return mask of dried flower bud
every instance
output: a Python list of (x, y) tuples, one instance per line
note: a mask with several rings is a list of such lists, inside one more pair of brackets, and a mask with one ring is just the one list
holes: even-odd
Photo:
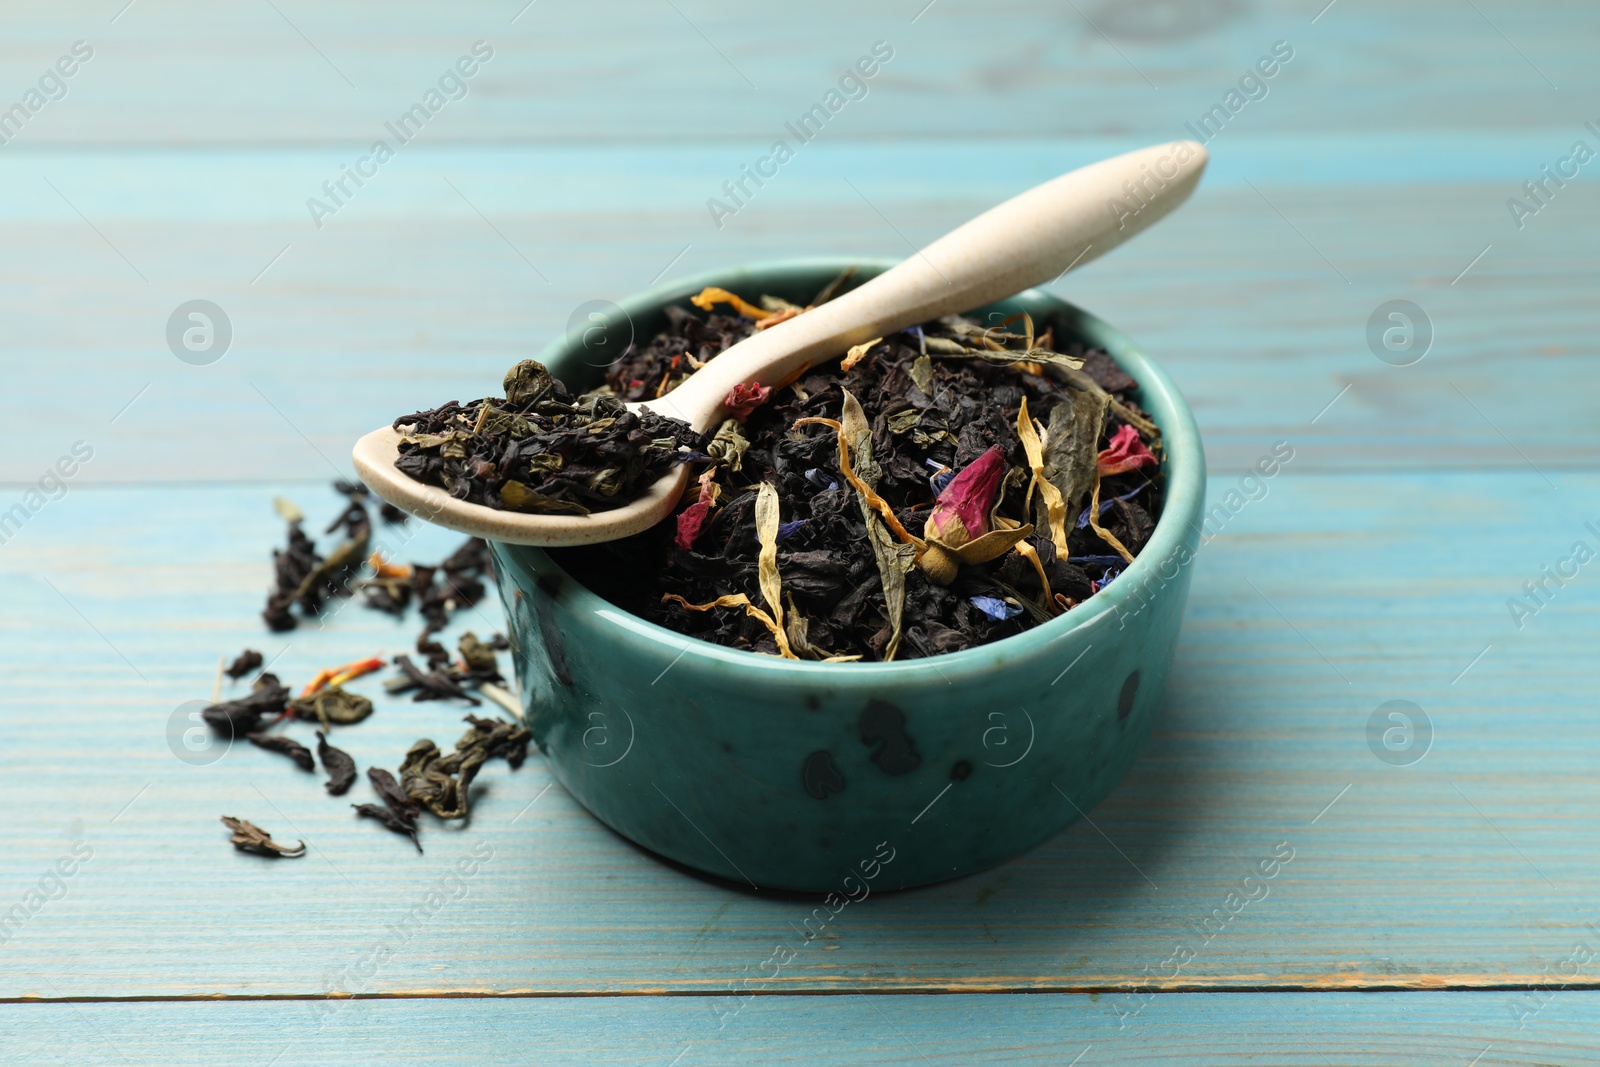
[(1102, 476), (1119, 474), (1149, 465), (1156, 465), (1159, 461), (1144, 445), (1135, 427), (1125, 424), (1116, 431), (1107, 448), (1098, 452), (1097, 463), (1098, 473)]
[(939, 495), (924, 528), (924, 536), (949, 548), (957, 548), (989, 532), (989, 514), (995, 494), (1006, 467), (1004, 452), (999, 445), (994, 445), (957, 474)]
[(724, 400), (724, 406), (731, 417), (742, 421), (767, 400), (771, 393), (771, 388), (756, 383), (746, 384), (742, 383), (733, 387)]

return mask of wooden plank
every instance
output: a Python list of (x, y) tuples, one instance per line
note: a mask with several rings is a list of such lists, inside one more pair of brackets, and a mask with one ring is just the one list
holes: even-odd
[(1600, 1026), (1600, 993), (1551, 991), (1541, 995), (1539, 1012), (1519, 1031), (1511, 993), (1263, 995), (1254, 993), (1159, 995), (1124, 1026), (1111, 998), (1077, 995), (962, 995), (946, 997), (681, 997), (496, 1000), (0, 1005), (0, 1022), (17, 1062), (98, 1065), (213, 1063), (224, 1048), (230, 1061), (294, 1065), (475, 1063), (487, 1066), (528, 1064), (820, 1064), (889, 1065), (985, 1063), (1019, 1065), (1181, 1064), (1187, 1067), (1249, 1063), (1315, 1067), (1404, 1063), (1440, 1067), (1594, 1063)]
[[(1028, 142), (997, 155), (978, 143), (816, 147), (719, 232), (702, 207), (736, 158), (654, 148), (415, 151), (318, 232), (301, 207), (327, 167), (307, 151), (40, 153), (10, 156), (0, 176), (0, 302), (13, 352), (7, 382), (37, 402), (18, 408), (0, 479), (30, 482), (76, 439), (97, 450), (83, 477), (94, 482), (316, 478), (342, 467), (355, 437), (407, 410), (493, 391), (507, 366), (561, 332), (579, 304), (647, 289), (653, 279), (774, 256), (846, 252), (900, 255), (978, 211), (1036, 181), (1134, 143)], [(1583, 237), (1600, 222), (1593, 185), (1574, 185), (1518, 233), (1503, 200), (1575, 134), (1552, 127), (1481, 150), (1461, 181), (1446, 180), (1468, 146), (1448, 135), (1408, 148), (1408, 185), (1361, 185), (1351, 175), (1387, 173), (1393, 143), (1236, 141), (1219, 147), (1215, 174), (1179, 216), (1054, 288), (1127, 330), (1168, 366), (1196, 409), (1214, 469), (1244, 469), (1277, 440), (1290, 440), (1308, 469), (1591, 467), (1600, 453), (1600, 430), (1585, 404), (1597, 369), (1592, 257)], [(167, 349), (166, 324), (179, 303), (200, 297), (219, 302), (233, 322), (233, 348), (213, 366), (185, 365)], [(1433, 350), (1415, 367), (1389, 366), (1367, 348), (1368, 319), (1390, 299), (1416, 300), (1433, 321)], [(173, 182), (173, 173), (206, 174), (199, 188)], [(116, 184), (95, 178), (116, 159)], [(52, 181), (94, 227), (56, 196)], [(929, 152), (952, 161), (929, 171)]]
[(1589, 51), (1597, 12), (1579, 0), (1533, 5), (1442, 5), (1419, 0), (1381, 5), (1341, 5), (1311, 22), (1319, 6), (1288, 0), (1245, 5), (1085, 4), (1076, 9), (1039, 0), (910, 2), (873, 8), (832, 0), (793, 10), (693, 0), (671, 6), (639, 0), (609, 3), (602, 18), (583, 5), (498, 3), (489, 8), (364, 2), (327, 10), (303, 1), (229, 8), (193, 3), (139, 4), (124, 13), (34, 1), (16, 5), (0, 61), (8, 102), (20, 96), (75, 39), (92, 43), (96, 57), (72, 78), (70, 94), (30, 119), (21, 143), (205, 144), (320, 143), (362, 148), (479, 38), (496, 49), (464, 99), (446, 104), (425, 128), (428, 141), (729, 140), (759, 150), (836, 85), (841, 73), (879, 39), (896, 49), (864, 98), (845, 106), (824, 131), (830, 137), (983, 136), (1163, 131), (1204, 114), (1280, 39), (1295, 48), (1295, 57), (1232, 122), (1262, 130), (1513, 129), (1594, 89)]
[[(270, 638), (255, 619), (277, 530), (267, 498), (288, 491), (321, 523), (336, 509), (320, 486), (73, 488), (0, 549), (0, 657), (6, 744), (0, 747), (0, 839), (8, 842), (3, 904), (18, 902), (81, 839), (95, 856), (8, 941), (0, 996), (179, 996), (456, 991), (530, 992), (782, 989), (1057, 990), (1502, 986), (1544, 983), (1577, 943), (1600, 946), (1588, 895), (1600, 793), (1589, 763), (1600, 729), (1590, 710), (1598, 669), (1591, 653), (1600, 590), (1584, 569), (1518, 630), (1506, 600), (1585, 540), (1596, 476), (1561, 471), (1559, 494), (1532, 473), (1307, 474), (1291, 463), (1259, 500), (1214, 523), (1216, 536), (1200, 554), (1165, 720), (1132, 774), (1091, 817), (1025, 857), (984, 875), (852, 906), (815, 945), (795, 934), (815, 900), (731, 889), (663, 866), (598, 826), (552, 782), (537, 758), (516, 775), (492, 768), (472, 826), (429, 830), (425, 857), (350, 812), (280, 758), (244, 746), (210, 767), (182, 763), (168, 746), (168, 719), (183, 702), (208, 696), (216, 656), (250, 644), (276, 656), (285, 679), (411, 641), (415, 627), (359, 610), (342, 611), (323, 628)], [(385, 700), (371, 720), (340, 735), (360, 762), (394, 762), (416, 736), (453, 737), (458, 709)], [(1432, 751), (1412, 767), (1381, 763), (1365, 740), (1369, 717), (1394, 698), (1421, 704), (1435, 727)], [(216, 817), (244, 815), (312, 846), (308, 859), (274, 864), (230, 851)], [(479, 843), (494, 852), (461, 890), (444, 878)], [(800, 955), (770, 983), (760, 966), (781, 942), (795, 942)], [(438, 558), (453, 539), (429, 530), (400, 556)], [(1290, 848), (1294, 856), (1260, 891), (1243, 879)], [(420, 922), (406, 921), (442, 885), (458, 898)], [(1216, 479), (1211, 499), (1225, 501), (1237, 478)], [(483, 631), (495, 625), (489, 610), (464, 621)]]

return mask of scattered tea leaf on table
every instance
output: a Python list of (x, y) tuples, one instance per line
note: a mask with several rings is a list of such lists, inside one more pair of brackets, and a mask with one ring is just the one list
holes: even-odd
[(334, 685), (321, 689), (307, 697), (297, 698), (288, 705), (290, 709), (299, 719), (319, 722), (325, 731), (335, 725), (351, 725), (362, 721), (373, 713), (373, 704), (369, 698)]
[(269, 858), (301, 858), (307, 849), (302, 841), (292, 848), (275, 842), (267, 832), (247, 821), (224, 815), (220, 819), (232, 833), (230, 840), (236, 849)]
[(345, 794), (354, 782), (357, 775), (356, 764), (349, 754), (328, 744), (325, 735), (320, 730), (316, 732), (318, 742), (317, 754), (328, 777), (325, 787), (328, 793), (336, 796)]
[(245, 736), (249, 742), (257, 747), (287, 756), (304, 770), (312, 773), (315, 769), (315, 760), (309, 749), (285, 735), (250, 733)]
[(240, 653), (226, 669), (225, 674), (230, 678), (236, 680), (262, 666), (264, 660), (262, 654), (258, 651), (247, 649)]
[(219, 735), (230, 738), (246, 735), (257, 730), (263, 717), (282, 714), (290, 694), (286, 686), (281, 685), (274, 674), (262, 674), (254, 683), (250, 694), (244, 697), (211, 705), (201, 711), (202, 717)]

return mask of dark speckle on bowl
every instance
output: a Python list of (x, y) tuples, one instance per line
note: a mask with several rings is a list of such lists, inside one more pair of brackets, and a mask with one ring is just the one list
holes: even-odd
[(952, 767), (950, 772), (950, 776), (953, 781), (963, 781), (967, 779), (972, 772), (973, 767), (970, 761), (964, 759), (956, 762)]
[(560, 595), (563, 585), (563, 580), (560, 574), (546, 572), (538, 576), (536, 583), (538, 588), (550, 598), (555, 599)]
[(832, 794), (844, 791), (846, 783), (830, 752), (823, 750), (812, 752), (805, 760), (802, 767), (802, 782), (807, 794), (822, 801)]
[(818, 710), (821, 705), (820, 699), (814, 694), (807, 694), (805, 697), (805, 704), (808, 709), (814, 710)]
[[(539, 629), (544, 643), (552, 673), (556, 681), (564, 686), (572, 687), (573, 681), (568, 666), (561, 626), (554, 616), (552, 599), (546, 595), (532, 598)], [(542, 576), (538, 582), (543, 591), (546, 576)], [(558, 577), (556, 583), (558, 589), (560, 582)]]
[(1139, 688), (1140, 676), (1139, 669), (1134, 669), (1126, 678), (1119, 695), (1117, 712), (1119, 721), (1127, 718), (1131, 711)]
[(888, 775), (899, 775), (908, 773), (920, 765), (920, 757), (915, 750), (915, 743), (905, 728), (906, 718), (901, 709), (883, 699), (872, 699), (862, 712), (858, 721), (862, 742), (868, 745), (879, 745), (870, 758)]
[(735, 749), (731, 742), (724, 741), (721, 746), (724, 752), (731, 755), (735, 753)]

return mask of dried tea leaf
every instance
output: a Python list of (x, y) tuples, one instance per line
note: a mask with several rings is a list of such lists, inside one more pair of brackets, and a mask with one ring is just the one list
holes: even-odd
[(741, 470), (744, 457), (750, 446), (750, 442), (741, 434), (738, 420), (730, 418), (723, 422), (707, 447), (706, 452), (712, 459), (732, 473), (736, 473)]
[(842, 467), (848, 450), (854, 453), (854, 482), (858, 484), (858, 501), (866, 526), (869, 540), (878, 566), (891, 631), (882, 656), (885, 662), (892, 661), (897, 654), (903, 633), (906, 578), (916, 563), (919, 545), (912, 541), (896, 540), (880, 519), (886, 510), (889, 518), (894, 518), (892, 510), (878, 497), (883, 509), (877, 508), (859, 488), (873, 489), (881, 476), (881, 470), (873, 460), (871, 429), (859, 402), (848, 390), (844, 390), (839, 438)]
[(262, 653), (254, 650), (246, 649), (239, 654), (225, 672), (229, 678), (236, 680), (262, 666), (264, 659)]
[(356, 779), (357, 774), (355, 762), (347, 753), (328, 744), (323, 732), (319, 730), (316, 734), (318, 741), (318, 754), (328, 778), (325, 787), (329, 794), (337, 796), (346, 793)]
[(398, 812), (410, 812), (414, 814), (420, 810), (419, 806), (406, 795), (393, 775), (384, 768), (370, 767), (367, 773), (370, 782), (375, 791), (389, 808)]
[(376, 820), (393, 832), (410, 838), (420, 854), (424, 851), (420, 843), (414, 816), (406, 816), (388, 807), (367, 803), (351, 805), (359, 816)]
[[(534, 424), (523, 416), (497, 408), (486, 402), (480, 410), (480, 414), (475, 430), (475, 434), (506, 434), (513, 440), (521, 440), (534, 435), (538, 431)], [(561, 462), (560, 457), (546, 452), (542, 457), (555, 461), (556, 466), (552, 469), (559, 469)]]
[(758, 579), (762, 594), (774, 623), (773, 630), (780, 654), (785, 658), (797, 658), (790, 648), (783, 626), (782, 589), (777, 563), (777, 541), (780, 518), (777, 489), (771, 483), (763, 482), (758, 488), (755, 506), (755, 517), (760, 550), (758, 560)]
[(509, 370), (503, 381), (503, 388), (506, 400), (511, 407), (526, 410), (555, 388), (556, 382), (543, 364), (531, 359), (524, 359)]
[(359, 566), (365, 559), (371, 526), (362, 526), (357, 530), (357, 535), (341, 543), (320, 563), (306, 575), (294, 594), (294, 598), (304, 604), (325, 585), (331, 585), (347, 571)]
[(315, 763), (312, 753), (304, 746), (284, 735), (273, 735), (261, 733), (251, 733), (246, 735), (247, 740), (257, 747), (282, 754), (290, 758), (305, 771), (314, 771)]
[(591, 511), (580, 503), (543, 494), (521, 481), (509, 479), (501, 486), (499, 496), (506, 509), (521, 512), (548, 514), (572, 514), (586, 516)]
[(269, 833), (247, 821), (224, 815), (220, 819), (232, 833), (230, 840), (236, 849), (269, 858), (301, 858), (307, 849), (302, 841), (292, 848), (273, 841)]
[(457, 743), (457, 751), (465, 751), (470, 748), (481, 748), (489, 758), (504, 758), (512, 770), (520, 768), (526, 758), (528, 745), (532, 738), (531, 732), (522, 725), (504, 720), (479, 717), (470, 714), (465, 717), (471, 728)]
[[(1104, 432), (1108, 395), (1075, 390), (1071, 395), (1071, 403), (1058, 403), (1050, 411), (1043, 454), (1044, 474), (1056, 488), (1063, 500), (1066, 515), (1075, 517), (1081, 514), (1085, 500), (1094, 485), (1098, 463), (1098, 444)], [(1057, 544), (1058, 556), (1067, 558)]]
[(1025, 395), (1021, 401), (1017, 424), (1017, 430), (1028, 459), (1032, 475), (1024, 506), (1026, 512), (1036, 489), (1040, 495), (1037, 510), (1040, 514), (1040, 525), (1047, 525), (1060, 558), (1067, 558), (1069, 551), (1065, 523), (1066, 507), (1060, 490), (1045, 476), (1043, 447), (1033, 422), (1029, 415), (1027, 400)]
[(202, 710), (202, 717), (220, 736), (231, 738), (257, 731), (264, 716), (282, 714), (289, 698), (289, 690), (279, 682), (275, 675), (263, 674), (255, 681), (251, 693), (245, 697), (212, 705)]
[(453, 680), (439, 672), (422, 672), (405, 654), (396, 655), (393, 662), (404, 672), (408, 684), (392, 691), (401, 692), (414, 687), (419, 690), (413, 699), (417, 701), (451, 698), (463, 699), (477, 707), (481, 702)]
[(471, 782), (488, 757), (487, 751), (475, 748), (442, 756), (432, 740), (424, 739), (415, 743), (408, 752), (401, 766), (401, 786), (409, 798), (442, 819), (457, 819), (466, 817), (470, 807), (469, 794)]
[(372, 715), (373, 707), (371, 700), (364, 696), (350, 692), (337, 685), (330, 685), (308, 696), (296, 699), (289, 704), (289, 708), (298, 719), (319, 722), (324, 729), (329, 730), (334, 725), (353, 725)]
[(473, 632), (467, 630), (458, 640), (458, 650), (470, 671), (498, 676), (498, 664), (495, 650), (489, 645), (479, 640)]
[(932, 362), (930, 357), (925, 351), (914, 360), (910, 369), (909, 375), (916, 386), (925, 396), (932, 397), (932, 381), (933, 377)]

